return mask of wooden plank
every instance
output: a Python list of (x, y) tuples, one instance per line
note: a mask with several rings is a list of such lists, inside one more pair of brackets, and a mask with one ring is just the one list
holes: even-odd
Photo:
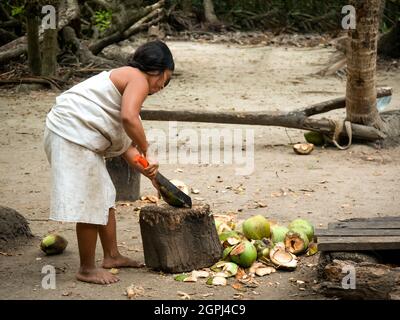
[(363, 218), (354, 218), (342, 220), (340, 220), (338, 221), (342, 223), (349, 222), (359, 222), (378, 221), (400, 221), (400, 215), (396, 216), (387, 216), (381, 217)]
[(341, 228), (335, 228), (331, 229), (315, 229), (315, 235), (317, 238), (323, 236), (341, 236), (345, 237), (350, 236), (400, 236), (400, 229), (368, 229), (360, 228), (362, 229)]
[(372, 221), (368, 220), (366, 221), (359, 221), (341, 222), (329, 223), (328, 226), (329, 229), (338, 228), (359, 229), (365, 228), (366, 229), (400, 229), (400, 221), (396, 220), (378, 221)]
[(400, 236), (388, 236), (384, 237), (319, 237), (318, 244), (318, 251), (354, 251), (377, 250), (396, 250), (400, 249)]

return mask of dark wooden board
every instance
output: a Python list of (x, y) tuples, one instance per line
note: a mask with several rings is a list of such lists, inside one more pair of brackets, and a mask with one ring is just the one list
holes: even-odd
[(361, 228), (370, 229), (400, 229), (400, 220), (395, 219), (393, 220), (371, 220), (357, 221), (341, 222), (329, 223), (328, 225), (328, 229), (338, 228), (357, 229), (363, 229)]
[(333, 237), (323, 236), (318, 238), (318, 251), (353, 251), (376, 250), (395, 250), (400, 249), (400, 236), (389, 236), (379, 237), (375, 236), (371, 237), (338, 237), (340, 236)]
[(330, 229), (315, 229), (315, 237), (330, 236), (352, 237), (361, 236), (359, 237), (366, 236), (400, 236), (400, 229), (366, 229), (362, 228), (358, 229), (346, 228), (334, 228)]

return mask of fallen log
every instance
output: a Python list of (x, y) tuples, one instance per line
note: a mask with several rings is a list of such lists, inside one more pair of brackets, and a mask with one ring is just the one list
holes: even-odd
[(400, 267), (392, 267), (388, 265), (365, 262), (356, 263), (350, 260), (333, 260), (333, 262), (325, 266), (323, 273), (323, 281), (315, 288), (320, 292), (328, 296), (332, 296), (350, 300), (400, 300)]
[[(301, 114), (282, 114), (278, 113), (274, 114), (267, 114), (264, 112), (207, 112), (188, 110), (171, 111), (165, 110), (155, 110), (145, 109), (141, 111), (141, 118), (144, 120), (169, 121), (198, 122), (218, 123), (229, 124), (257, 125), (278, 126), (319, 132), (325, 134), (334, 134), (336, 126), (335, 122), (329, 119), (311, 119), (306, 117)], [(386, 137), (382, 132), (372, 127), (355, 124), (351, 124), (352, 132), (355, 139), (374, 141), (382, 139)], [(340, 134), (346, 137), (346, 132), (344, 128)]]
[(30, 78), (26, 77), (28, 78), (7, 79), (0, 79), (0, 87), (1, 85), (14, 84), (23, 84), (21, 83), (28, 84), (41, 84), (52, 88), (53, 86), (57, 88), (57, 89), (61, 89), (61, 86), (54, 80), (50, 78), (44, 77)]
[[(144, 120), (167, 121), (200, 122), (233, 124), (256, 125), (281, 126), (283, 127), (293, 128), (318, 132), (331, 136), (335, 131), (337, 125), (335, 121), (326, 118), (318, 119), (309, 118), (310, 116), (345, 107), (345, 97), (341, 97), (296, 110), (288, 113), (272, 112), (208, 112), (189, 110), (162, 110), (141, 108), (141, 118)], [(372, 127), (355, 124), (351, 124), (352, 134), (355, 139), (374, 141), (386, 138), (384, 133)], [(382, 87), (377, 89), (377, 97), (392, 96), (392, 89), (389, 87)], [(340, 133), (341, 136), (348, 136), (344, 127)]]
[[(345, 97), (341, 97), (339, 98), (333, 99), (319, 103), (300, 109), (294, 111), (294, 113), (302, 113), (307, 117), (318, 114), (323, 113), (342, 108), (345, 108)], [(377, 98), (379, 98), (392, 95), (392, 87), (377, 87)]]

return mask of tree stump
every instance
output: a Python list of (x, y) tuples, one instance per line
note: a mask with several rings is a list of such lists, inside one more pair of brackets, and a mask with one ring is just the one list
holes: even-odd
[(146, 265), (152, 269), (159, 270), (169, 273), (177, 273), (190, 271), (210, 266), (217, 262), (222, 256), (222, 247), (219, 240), (213, 217), (210, 213), (210, 209), (209, 205), (195, 205), (191, 208), (175, 208), (166, 204), (161, 206), (153, 205), (147, 206), (142, 208), (140, 214), (140, 224), (145, 260)]
[(32, 233), (29, 227), (29, 224), (25, 218), (15, 210), (7, 207), (0, 206), (0, 248), (5, 247), (10, 242), (19, 238), (25, 238), (25, 239), (33, 237)]
[(106, 166), (112, 180), (116, 189), (116, 201), (135, 201), (139, 199), (140, 195), (140, 173), (136, 170), (128, 165), (128, 163), (121, 157), (114, 157), (106, 160)]

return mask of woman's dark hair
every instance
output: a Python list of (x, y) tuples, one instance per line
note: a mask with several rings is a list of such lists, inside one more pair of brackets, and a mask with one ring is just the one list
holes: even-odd
[(169, 70), (174, 71), (174, 62), (172, 54), (170, 50), (166, 44), (159, 40), (148, 42), (135, 49), (137, 50), (128, 58), (128, 65), (132, 67), (137, 68), (143, 72), (147, 73), (151, 72), (155, 72), (161, 73), (168, 69)]

